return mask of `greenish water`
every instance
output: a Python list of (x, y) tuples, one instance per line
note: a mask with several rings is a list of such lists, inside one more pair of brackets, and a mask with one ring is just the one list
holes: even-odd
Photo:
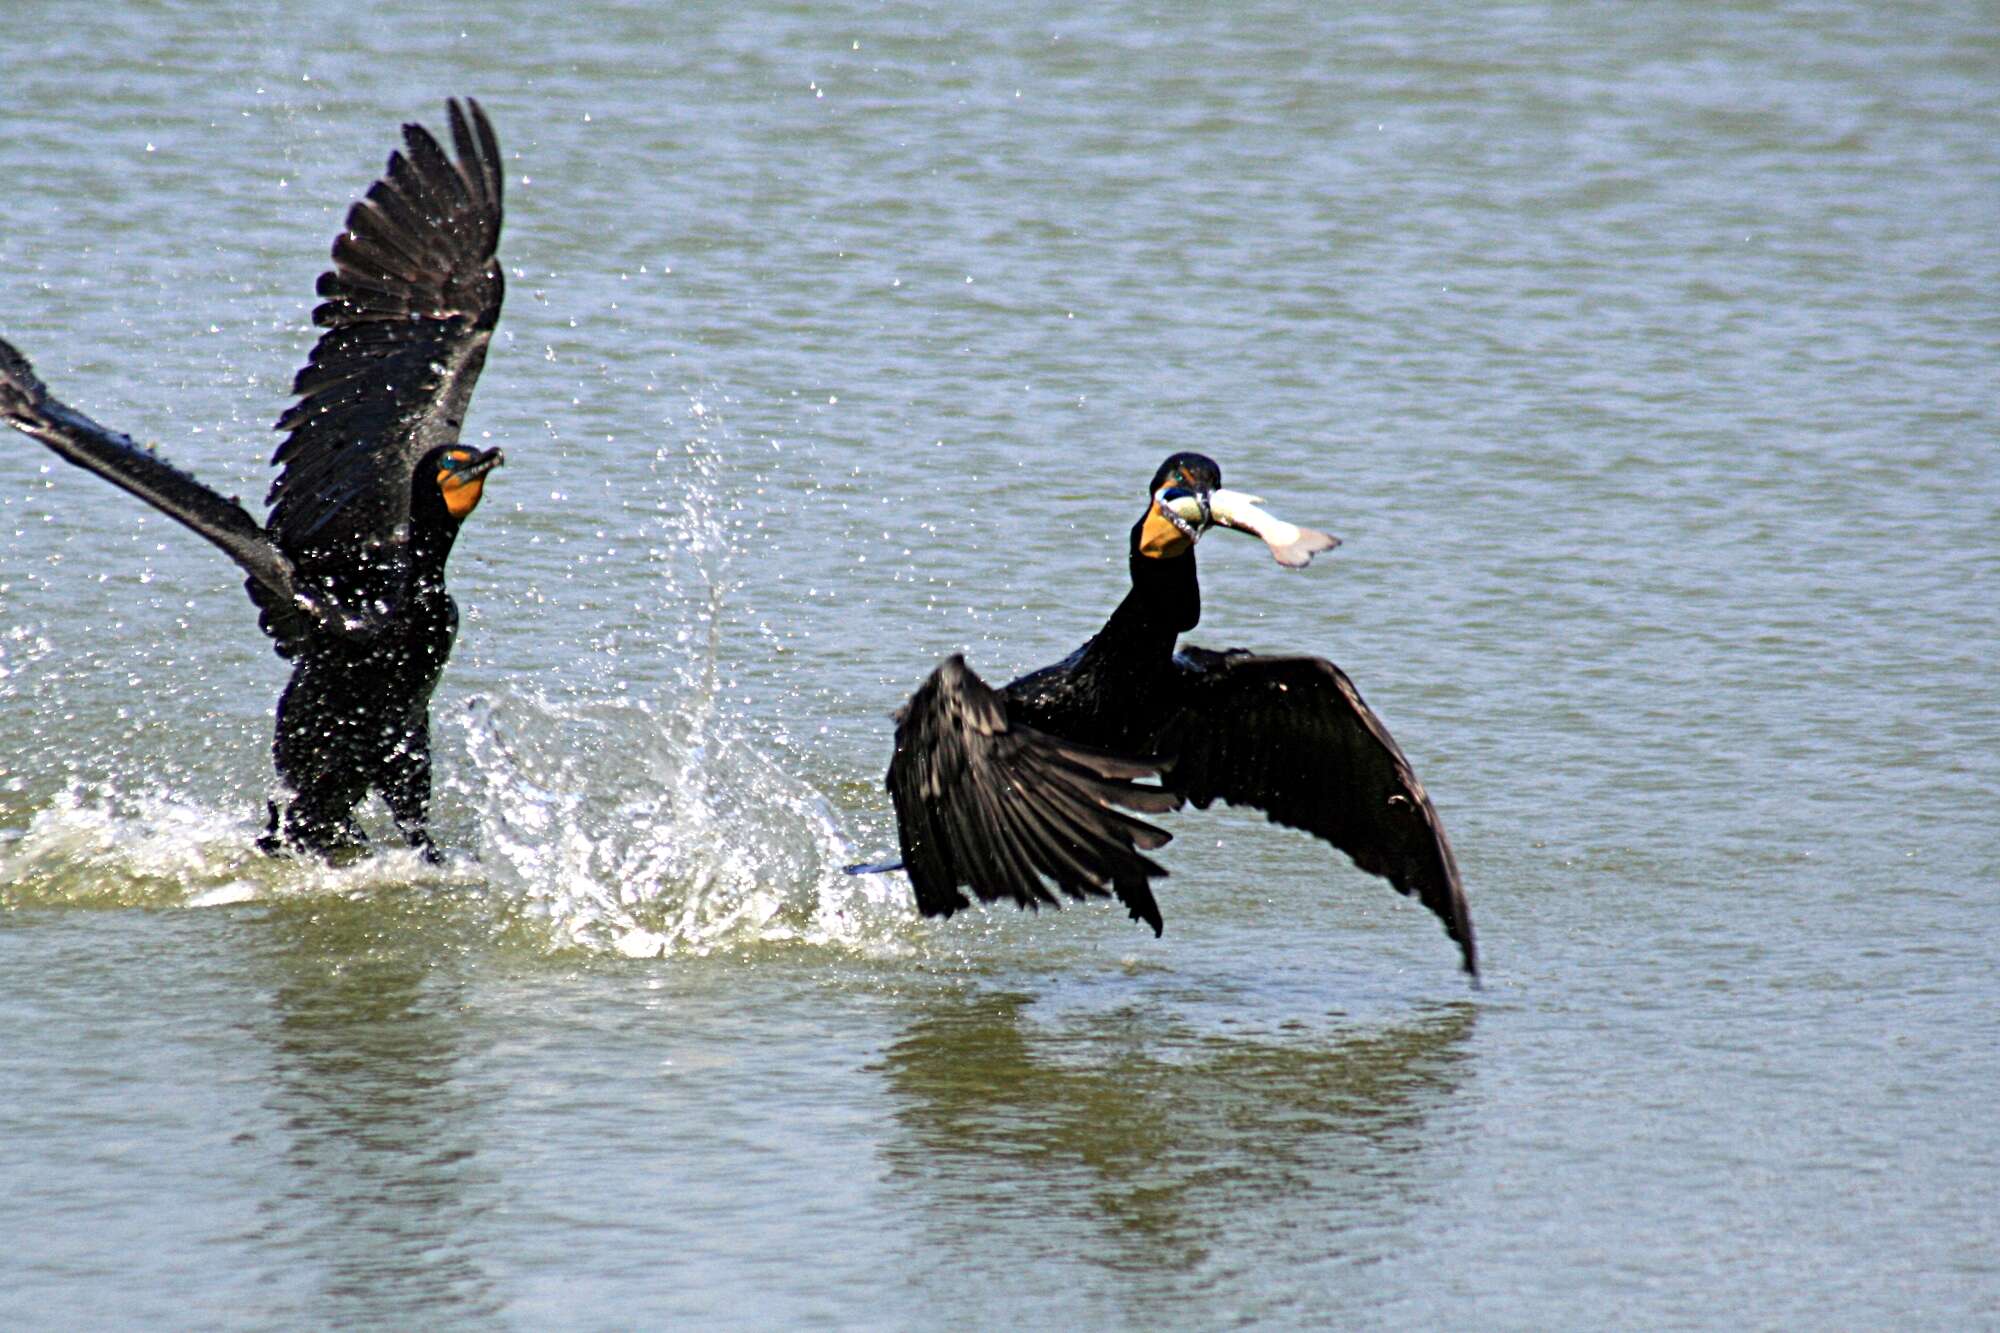
[[(335, 872), (258, 858), (271, 706), (284, 679), (225, 560), (22, 437), (0, 441), (0, 1322), (10, 1326), (561, 1326), (1986, 1326), (2000, 1320), (2000, 983), (1999, 479), (1994, 392), (2000, 350), (2000, 21), (1983, 5), (1314, 8), (527, 5), (505, 1), (439, 21), (386, 7), (23, 4), (0, 33), (0, 325), (65, 397), (246, 499), (259, 496), (328, 243), (406, 121), (479, 95), (509, 152), (509, 306), (469, 423), (509, 452), (452, 566), (466, 624), (436, 707), (445, 869), (393, 855)], [(1469, 993), (1434, 922), (1316, 844), (1239, 811), (1177, 816), (1159, 941), (1107, 908), (919, 922), (899, 880), (838, 873), (894, 844), (880, 783), (892, 709), (947, 651), (1001, 680), (1081, 643), (1122, 593), (1124, 537), (1158, 458), (1180, 446), (1213, 453), (1229, 481), (1348, 544), (1296, 576), (1224, 533), (1204, 543), (1205, 644), (1321, 652), (1345, 666), (1416, 762), (1458, 845), (1489, 980)]]

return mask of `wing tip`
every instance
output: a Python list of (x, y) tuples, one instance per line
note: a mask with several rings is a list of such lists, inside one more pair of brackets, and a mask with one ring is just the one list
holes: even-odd
[[(940, 892), (933, 887), (916, 889), (915, 896), (919, 914), (924, 917), (946, 919), (971, 906), (971, 900), (954, 885), (948, 891)], [(913, 888), (916, 884), (915, 877), (912, 877)]]
[[(1164, 930), (1164, 919), (1147, 879), (1143, 878), (1134, 883), (1117, 885), (1116, 890), (1118, 898), (1127, 906), (1130, 919), (1140, 922), (1150, 927), (1156, 939), (1162, 938)], [(1164, 876), (1166, 871), (1160, 870), (1160, 876)]]
[(26, 356), (5, 339), (0, 337), (0, 414), (11, 420), (21, 420), (37, 413), (47, 397), (46, 387), (39, 379)]

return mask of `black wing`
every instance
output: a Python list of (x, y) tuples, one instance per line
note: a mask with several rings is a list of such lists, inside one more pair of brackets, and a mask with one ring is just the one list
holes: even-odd
[(1170, 841), (1169, 833), (1111, 807), (1157, 812), (1175, 808), (1180, 800), (1170, 792), (1131, 781), (1158, 772), (1163, 764), (1120, 758), (1007, 721), (1005, 701), (955, 655), (939, 666), (897, 715), (895, 753), (885, 780), (896, 810), (903, 861), (923, 914), (948, 916), (970, 903), (959, 888), (967, 884), (982, 901), (1010, 898), (1021, 907), (1061, 906), (1044, 877), (1074, 899), (1115, 894), (1134, 916), (1160, 933), (1163, 921), (1147, 880), (1167, 872), (1144, 854)]
[(1272, 821), (1313, 833), (1348, 854), (1360, 868), (1388, 879), (1400, 893), (1419, 897), (1461, 947), (1465, 971), (1478, 975), (1474, 930), (1451, 846), (1431, 801), (1399, 747), (1344, 673), (1327, 660), (1305, 657), (1271, 657), (1184, 647), (1176, 662), (1184, 669), (1187, 708), (1169, 739), (1178, 754), (1164, 784), (1203, 809), (1218, 799), (1263, 810)]
[(391, 154), (385, 174), (351, 210), (332, 251), (333, 267), (319, 279), (314, 322), (325, 330), (292, 387), (301, 400), (276, 423), (291, 434), (273, 456), (284, 469), (270, 489), (270, 534), (311, 576), (333, 582), (357, 577), (361, 564), (393, 568), (407, 533), (413, 470), (430, 449), (456, 441), (502, 305), (505, 284), (495, 258), (502, 217), (502, 164), (492, 128), (476, 101), (447, 103), (456, 162), (420, 124), (404, 125), (405, 151)]
[(252, 596), (279, 619), (289, 615), (319, 618), (318, 607), (296, 593), (292, 563), (270, 540), (262, 527), (235, 501), (225, 497), (136, 444), (129, 436), (113, 431), (50, 396), (22, 353), (0, 338), (0, 418), (44, 444), (66, 460), (99, 475), (150, 504), (218, 546), (249, 574)]

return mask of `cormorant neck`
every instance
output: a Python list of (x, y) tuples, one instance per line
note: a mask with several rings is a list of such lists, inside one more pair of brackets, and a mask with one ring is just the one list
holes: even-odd
[(1171, 659), (1179, 635), (1197, 626), (1200, 618), (1200, 593), (1193, 549), (1173, 557), (1150, 557), (1138, 553), (1136, 540), (1129, 560), (1132, 587), (1087, 649), (1095, 656), (1137, 657), (1165, 661)]
[(1192, 629), (1200, 622), (1201, 606), (1195, 554), (1192, 548), (1181, 555), (1162, 558), (1145, 556), (1135, 552), (1129, 559), (1132, 587), (1119, 610), (1174, 636)]
[(413, 563), (419, 577), (435, 579), (441, 583), (446, 564), (462, 522), (453, 517), (433, 488), (432, 493), (413, 504), (410, 527)]

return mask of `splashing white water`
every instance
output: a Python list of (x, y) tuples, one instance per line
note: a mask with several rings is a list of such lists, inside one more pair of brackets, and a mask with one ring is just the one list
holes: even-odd
[(171, 798), (154, 796), (123, 799), (105, 790), (67, 787), (0, 846), (0, 878), (18, 900), (136, 902), (179, 898), (189, 885), (205, 885), (208, 892), (254, 893), (233, 871), (256, 835), (245, 821), (218, 821), (210, 810)]
[(915, 948), (914, 913), (899, 879), (842, 874), (853, 853), (820, 794), (781, 767), (749, 735), (721, 733), (697, 702), (667, 712), (631, 700), (559, 705), (527, 693), (511, 693), (456, 713), (443, 797), (471, 814), (473, 852), (448, 852), (444, 866), (429, 866), (415, 851), (389, 844), (337, 867), (306, 857), (269, 858), (255, 848), (263, 826), (245, 810), (228, 811), (186, 797), (73, 785), (32, 814), (26, 826), (0, 835), (0, 884), (15, 905), (210, 907), (329, 894), (357, 897), (410, 888), (467, 892), (491, 903), (495, 929), (512, 932), (523, 918), (543, 924), (550, 945), (644, 957), (715, 953), (776, 943), (800, 943), (875, 956), (900, 955)]
[(734, 550), (714, 434), (728, 435), (721, 414), (695, 401), (680, 444), (661, 447), (627, 497), (625, 544), (646, 552), (655, 612), (598, 641), (598, 655), (565, 672), (560, 691), (512, 684), (451, 713), (436, 733), (464, 758), (450, 767), (445, 790), (474, 813), (483, 882), (531, 918), (547, 922), (555, 943), (648, 958), (793, 941), (876, 954), (911, 950), (914, 914), (905, 885), (886, 876), (849, 877), (840, 868), (855, 858), (821, 795), (789, 770), (783, 750), (745, 716), (724, 709), (722, 633)]
[(462, 715), (467, 762), (452, 783), (476, 815), (481, 834), (480, 871), (485, 882), (549, 923), (559, 942), (639, 957), (708, 952), (759, 943), (802, 942), (876, 952), (903, 952), (913, 911), (892, 880), (841, 874), (852, 853), (820, 795), (778, 766), (750, 737), (723, 730), (699, 700), (681, 700), (666, 714), (645, 702), (607, 701), (565, 706), (518, 692), (497, 700), (478, 700)]
[(133, 795), (102, 784), (73, 784), (33, 814), (25, 828), (0, 834), (0, 883), (16, 903), (122, 906), (144, 905), (206, 907), (317, 893), (363, 894), (390, 886), (456, 884), (462, 880), (450, 867), (431, 867), (414, 851), (395, 846), (335, 867), (309, 857), (271, 858), (255, 848), (263, 827), (242, 811), (232, 814), (181, 796), (149, 792)]

